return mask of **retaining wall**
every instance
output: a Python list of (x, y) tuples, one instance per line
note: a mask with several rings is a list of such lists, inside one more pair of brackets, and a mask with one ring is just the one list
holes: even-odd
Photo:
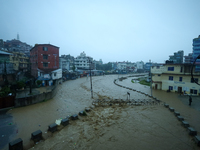
[(30, 105), (45, 101), (46, 100), (48, 100), (54, 97), (57, 91), (57, 86), (56, 86), (51, 90), (53, 91), (48, 92), (44, 92), (40, 94), (36, 95), (28, 96), (30, 97), (16, 98), (15, 101), (15, 107), (18, 107)]

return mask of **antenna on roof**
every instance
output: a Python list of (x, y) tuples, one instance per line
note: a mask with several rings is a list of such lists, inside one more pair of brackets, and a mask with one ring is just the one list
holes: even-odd
[(17, 32), (17, 40), (19, 40), (19, 34)]

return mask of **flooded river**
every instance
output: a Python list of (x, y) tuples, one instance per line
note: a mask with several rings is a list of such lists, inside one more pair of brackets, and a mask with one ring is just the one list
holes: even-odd
[[(38, 149), (98, 149), (169, 149), (197, 149), (197, 147), (192, 139), (188, 134), (186, 130), (171, 112), (162, 105), (144, 106), (128, 106), (118, 107), (120, 106), (102, 107), (95, 108), (85, 117), (79, 117), (80, 119), (76, 121), (70, 121), (70, 125), (55, 133), (53, 135), (46, 133), (49, 124), (54, 123), (56, 119), (68, 117), (68, 115), (77, 114), (86, 107), (92, 106), (92, 102), (90, 88), (90, 80), (86, 78), (82, 78), (65, 82), (57, 87), (57, 94), (53, 99), (40, 103), (29, 106), (13, 109), (7, 113), (13, 116), (13, 123), (16, 127), (13, 135), (10, 140), (13, 140), (17, 138), (22, 138), (24, 143), (25, 149), (31, 148)], [(130, 99), (149, 99), (147, 96), (115, 85), (113, 80), (118, 78), (118, 75), (110, 75), (106, 76), (100, 76), (92, 77), (93, 83), (94, 99), (127, 99), (127, 92), (130, 92)], [(153, 90), (153, 96), (167, 103), (177, 111), (198, 131), (200, 131), (200, 111), (192, 108), (184, 104), (180, 99), (187, 99), (175, 93), (168, 93), (164, 91)], [(122, 85), (142, 91), (151, 95), (150, 87), (131, 82), (132, 76), (122, 81), (117, 81), (117, 83)], [(30, 141), (31, 133), (39, 129), (42, 131), (45, 141), (35, 145)]]

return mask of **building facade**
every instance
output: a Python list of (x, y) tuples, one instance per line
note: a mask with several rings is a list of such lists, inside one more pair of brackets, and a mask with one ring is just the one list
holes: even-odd
[(42, 71), (44, 74), (48, 74), (55, 70), (59, 69), (59, 47), (49, 44), (36, 44), (30, 51), (30, 55), (31, 71), (31, 75), (37, 78), (39, 73), (37, 73)]
[[(192, 56), (193, 58), (192, 63), (200, 54), (200, 36), (199, 34), (198, 38), (194, 38), (193, 41), (193, 52)], [(196, 63), (195, 71), (200, 72), (200, 59), (198, 59), (197, 58)]]
[[(200, 86), (198, 85), (192, 80), (191, 73), (192, 64), (165, 64), (162, 66), (153, 66), (151, 67), (152, 79), (152, 88), (162, 90), (175, 92), (188, 94), (193, 95), (200, 95)], [(194, 78), (196, 81), (200, 81), (200, 73), (195, 73), (193, 67), (193, 72)]]
[(28, 71), (28, 69), (29, 57), (23, 53), (17, 52), (12, 52), (12, 55), (10, 55), (10, 62), (13, 63), (14, 70), (17, 72), (20, 71), (24, 72)]
[(12, 55), (11, 53), (3, 52), (5, 51), (0, 51), (0, 86), (5, 84), (6, 83), (5, 80), (7, 80), (9, 84), (10, 83), (12, 84), (15, 80), (15, 71), (13, 67), (13, 63), (10, 62), (10, 55)]

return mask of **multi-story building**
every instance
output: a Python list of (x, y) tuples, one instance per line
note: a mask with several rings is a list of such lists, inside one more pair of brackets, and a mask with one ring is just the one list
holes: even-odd
[[(192, 63), (200, 54), (200, 36), (199, 34), (198, 38), (194, 38), (193, 41), (193, 52), (192, 56), (193, 58)], [(200, 72), (200, 59), (198, 59), (197, 58), (196, 63), (195, 71)]]
[(12, 55), (10, 55), (10, 62), (13, 63), (14, 70), (17, 72), (19, 71), (26, 72), (28, 69), (29, 57), (23, 53), (17, 52), (12, 52)]
[(170, 55), (169, 58), (170, 61), (173, 61), (173, 63), (183, 63), (183, 61), (184, 51), (182, 50), (179, 51), (174, 53), (174, 55)]
[(138, 62), (136, 62), (137, 69), (144, 69), (144, 62), (142, 61)]
[(60, 57), (59, 59), (59, 63), (60, 69), (65, 70), (71, 71), (70, 70), (70, 63), (67, 59)]
[(61, 55), (61, 58), (64, 58), (67, 62), (68, 63), (69, 61), (69, 71), (73, 70), (74, 66), (75, 68), (74, 61), (75, 63), (74, 57), (69, 54), (70, 55)]
[(3, 52), (5, 51), (0, 51), (0, 85), (4, 85), (5, 80), (6, 80), (10, 83), (14, 83), (13, 82), (15, 79), (14, 74), (15, 76), (15, 72), (13, 67), (13, 63), (10, 62), (10, 55), (12, 55), (11, 53)]
[[(50, 82), (51, 81), (47, 82), (49, 80), (52, 80), (51, 74), (52, 76), (52, 71), (54, 71), (54, 76), (55, 74), (56, 76), (55, 71), (59, 69), (59, 47), (49, 44), (36, 44), (30, 51), (30, 55), (31, 71), (31, 75), (35, 77), (35, 78), (39, 77), (39, 81), (40, 80), (47, 81), (42, 84), (49, 85), (50, 85)], [(61, 68), (59, 71), (60, 72)]]
[(144, 69), (145, 71), (150, 72), (150, 71), (152, 64), (151, 62), (147, 62), (146, 64), (145, 62)]
[[(175, 92), (183, 93), (194, 95), (199, 95), (200, 93), (200, 86), (198, 85), (192, 80), (191, 73), (192, 64), (165, 64), (162, 66), (153, 66), (151, 67), (152, 79), (152, 86), (154, 89), (158, 89)], [(195, 81), (200, 81), (200, 73), (195, 73), (193, 67), (193, 73)]]
[(120, 71), (126, 72), (127, 66), (126, 62), (118, 62), (117, 65), (117, 69)]
[(86, 56), (85, 52), (82, 52), (77, 58), (76, 56), (75, 62), (75, 66), (76, 70), (85, 70), (92, 69), (96, 69), (96, 63), (94, 62), (92, 57), (88, 56)]

